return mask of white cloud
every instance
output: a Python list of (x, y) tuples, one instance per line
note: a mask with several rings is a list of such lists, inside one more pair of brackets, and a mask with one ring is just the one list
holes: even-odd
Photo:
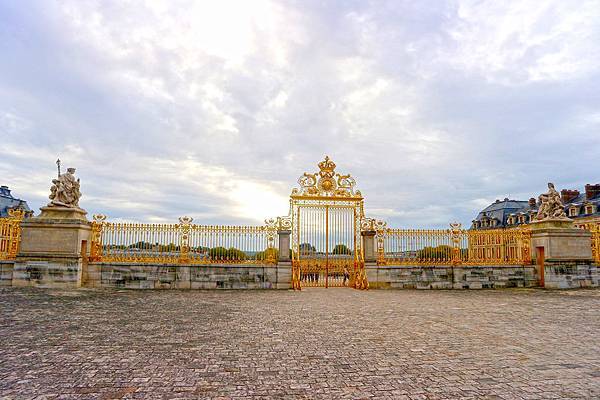
[(448, 31), (453, 42), (440, 51), (441, 62), (446, 62), (456, 67), (479, 73), (491, 81), (510, 84), (532, 81), (550, 81), (570, 79), (585, 76), (596, 70), (600, 57), (597, 44), (600, 39), (600, 30), (597, 23), (600, 13), (600, 2), (596, 0), (577, 2), (576, 8), (573, 3), (558, 0), (554, 1), (504, 2), (465, 0), (458, 3), (457, 19), (451, 22)]
[(7, 139), (11, 135), (17, 135), (32, 128), (34, 124), (29, 120), (10, 111), (0, 111), (0, 131)]
[(387, 219), (390, 226), (445, 226), (457, 218), (466, 224), (498, 193), (529, 195), (552, 177), (560, 187), (598, 180), (590, 164), (599, 157), (596, 141), (599, 82), (600, 4), (596, 0), (580, 2), (576, 8), (566, 2), (498, 2), (484, 1), (376, 3), (258, 1), (254, 2), (137, 1), (101, 2), (80, 0), (19, 6), (0, 37), (0, 45), (10, 57), (0, 65), (0, 174), (34, 207), (43, 204), (56, 157), (78, 168), (84, 190), (82, 204), (92, 212), (104, 212), (115, 218), (144, 221), (172, 221), (186, 213), (200, 223), (258, 223), (264, 218), (287, 212), (287, 195), (301, 173), (312, 170), (326, 153), (338, 163), (340, 172), (353, 173), (366, 199), (367, 212)]

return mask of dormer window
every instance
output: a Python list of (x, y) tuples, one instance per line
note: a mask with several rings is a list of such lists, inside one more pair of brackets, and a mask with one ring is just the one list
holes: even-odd
[(574, 217), (578, 215), (578, 211), (577, 207), (571, 207), (569, 210), (569, 215), (570, 217)]
[(586, 205), (585, 208), (585, 214), (592, 214), (593, 212), (593, 205), (589, 204), (591, 205)]
[(519, 215), (519, 223), (523, 223), (527, 222), (525, 220), (525, 216), (521, 215), (520, 217)]

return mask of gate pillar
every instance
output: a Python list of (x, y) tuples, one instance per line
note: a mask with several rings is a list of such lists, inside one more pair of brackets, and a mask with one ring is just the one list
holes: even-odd
[(373, 230), (362, 230), (361, 233), (363, 243), (364, 259), (365, 263), (373, 263), (377, 261), (375, 247), (375, 238), (376, 232)]
[(278, 262), (290, 262), (290, 242), (291, 230), (279, 230), (277, 231), (279, 243), (279, 253)]

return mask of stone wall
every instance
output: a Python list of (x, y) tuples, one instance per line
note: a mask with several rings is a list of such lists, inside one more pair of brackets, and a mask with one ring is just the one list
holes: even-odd
[[(146, 289), (291, 289), (291, 263), (280, 263), (276, 265), (163, 265), (120, 263), (84, 263), (76, 259), (56, 259), (50, 260), (30, 260), (0, 261), (0, 286), (73, 287)], [(538, 287), (540, 282), (535, 266), (406, 266), (378, 266), (373, 264), (366, 266), (370, 289), (489, 289)], [(545, 264), (545, 289), (564, 289), (600, 286), (600, 271), (597, 265), (583, 262), (563, 262), (556, 261)]]
[(496, 288), (537, 287), (539, 283), (534, 266), (428, 266), (374, 266), (367, 266), (367, 272), (370, 288), (430, 289), (473, 289)]
[(8, 260), (0, 260), (0, 287), (5, 286), (12, 286), (12, 280), (14, 265), (14, 261)]
[(590, 263), (582, 262), (567, 262), (556, 261), (552, 262), (547, 262), (544, 267), (545, 288), (554, 289), (562, 289), (583, 288), (596, 287), (600, 286), (600, 272), (597, 266)]
[(177, 264), (167, 265), (135, 264), (127, 263), (90, 263), (85, 273), (84, 286), (91, 287), (104, 287), (138, 289), (290, 289), (291, 268), (289, 264), (281, 263), (277, 265), (246, 265), (242, 264), (230, 265), (181, 265)]
[(80, 286), (81, 259), (66, 257), (54, 257), (41, 260), (30, 259), (24, 260), (17, 259), (12, 270), (12, 286), (58, 287), (67, 288), (75, 288)]

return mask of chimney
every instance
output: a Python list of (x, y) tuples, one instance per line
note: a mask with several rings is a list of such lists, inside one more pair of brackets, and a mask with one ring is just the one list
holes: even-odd
[(536, 199), (532, 197), (533, 198), (530, 198), (528, 202), (530, 207), (531, 208), (535, 208), (537, 205)]
[(8, 186), (3, 185), (1, 186), (0, 187), (0, 195), (5, 195), (3, 196), (11, 197), (11, 192)]
[(577, 197), (581, 193), (577, 190), (572, 190), (564, 189), (562, 190), (561, 191), (561, 197), (563, 204), (566, 204)]
[(595, 185), (590, 184), (586, 184), (585, 187), (586, 200), (590, 200), (600, 194), (600, 184), (593, 184)]

